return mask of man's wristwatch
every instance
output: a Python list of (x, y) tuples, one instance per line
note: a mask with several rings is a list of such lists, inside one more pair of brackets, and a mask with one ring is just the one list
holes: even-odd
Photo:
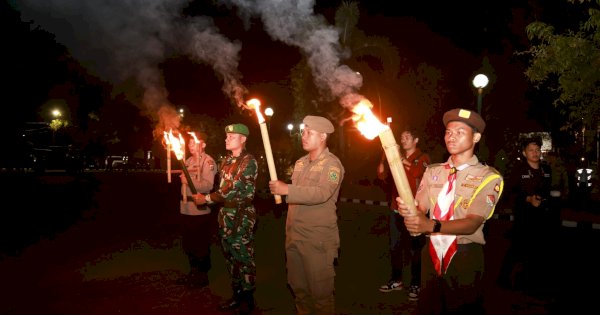
[(436, 233), (440, 232), (441, 228), (441, 222), (439, 220), (435, 219), (433, 219), (434, 223), (434, 225), (433, 232), (431, 233)]

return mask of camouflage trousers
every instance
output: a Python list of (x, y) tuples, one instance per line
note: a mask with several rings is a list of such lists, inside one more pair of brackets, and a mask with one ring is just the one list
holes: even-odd
[(239, 288), (245, 291), (255, 289), (256, 268), (254, 256), (254, 237), (256, 218), (256, 211), (252, 206), (241, 210), (233, 208), (221, 208), (219, 214), (219, 232), (221, 239), (222, 250), (232, 282), (232, 288)]

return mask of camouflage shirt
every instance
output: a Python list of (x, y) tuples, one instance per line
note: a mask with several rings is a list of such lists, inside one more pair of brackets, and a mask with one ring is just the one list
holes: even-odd
[[(243, 150), (239, 157), (233, 157), (230, 153), (223, 161), (219, 170), (220, 178), (219, 188), (214, 192), (210, 194), (210, 199), (214, 202), (219, 203), (223, 203), (225, 208), (245, 208), (251, 206), (254, 197), (256, 186), (255, 184), (258, 172), (257, 163), (256, 159), (250, 154)], [(232, 206), (234, 204), (237, 206)]]

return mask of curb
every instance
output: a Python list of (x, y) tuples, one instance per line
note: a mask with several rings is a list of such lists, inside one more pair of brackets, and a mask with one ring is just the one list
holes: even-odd
[[(561, 226), (568, 228), (575, 228), (596, 230), (600, 230), (600, 223), (585, 221), (561, 220)], [(339, 202), (359, 204), (371, 206), (384, 206), (386, 207), (390, 204), (386, 201), (375, 200), (352, 198), (340, 197)], [(504, 221), (514, 221), (514, 216), (511, 214), (501, 214), (495, 213), (491, 218)], [(258, 189), (257, 193), (268, 195), (270, 194), (269, 189)]]
[[(581, 221), (581, 222), (570, 220), (561, 220), (561, 226), (569, 228), (576, 228), (587, 229), (600, 230), (600, 223), (596, 223), (587, 221)], [(359, 204), (381, 206), (388, 206), (388, 202), (384, 201), (379, 201), (358, 199), (354, 199), (350, 198), (340, 197), (339, 201), (342, 202)], [(493, 214), (492, 218), (495, 219), (507, 221), (514, 221), (514, 216), (511, 214)]]

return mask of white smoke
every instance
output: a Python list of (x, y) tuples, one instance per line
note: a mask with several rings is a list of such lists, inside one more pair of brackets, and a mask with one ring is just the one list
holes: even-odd
[(213, 66), (214, 71), (223, 81), (223, 90), (235, 104), (240, 105), (243, 101), (244, 88), (239, 81), (238, 67), (241, 44), (232, 42), (220, 34), (209, 17), (196, 17), (184, 18), (181, 13), (182, 9), (188, 5), (189, 0), (16, 0), (17, 8), (21, 11), (23, 20), (30, 20), (56, 36), (57, 41), (65, 45), (72, 55), (91, 72), (112, 83), (117, 91), (127, 82), (133, 80), (142, 89), (141, 100), (133, 100), (162, 124), (165, 129), (178, 127), (179, 116), (167, 99), (168, 93), (165, 87), (163, 75), (158, 66), (162, 61), (175, 54), (188, 54), (192, 60)]
[[(167, 100), (168, 92), (165, 87), (163, 75), (157, 66), (171, 55), (182, 54), (188, 55), (192, 60), (212, 66), (217, 76), (223, 80), (223, 92), (238, 106), (243, 106), (246, 89), (240, 82), (241, 76), (238, 70), (241, 43), (230, 40), (221, 34), (210, 18), (205, 16), (184, 17), (181, 11), (189, 4), (188, 0), (15, 0), (24, 20), (30, 20), (55, 35), (57, 40), (65, 45), (74, 57), (80, 61), (89, 71), (114, 84), (117, 91), (132, 79), (142, 89), (141, 100), (133, 100), (160, 121), (162, 128), (178, 127), (178, 114)], [(316, 84), (325, 95), (334, 98), (346, 98), (362, 86), (362, 77), (348, 67), (340, 63), (341, 49), (339, 43), (339, 32), (335, 27), (328, 25), (324, 18), (314, 13), (314, 0), (221, 0), (222, 4), (235, 5), (243, 18), (259, 15), (267, 32), (273, 39), (299, 48), (306, 56)]]
[(316, 86), (329, 96), (335, 98), (342, 98), (349, 94), (354, 94), (362, 85), (362, 77), (345, 65), (340, 64), (342, 52), (339, 43), (339, 31), (334, 26), (328, 25), (326, 20), (321, 16), (314, 13), (315, 0), (291, 0), (287, 1), (277, 0), (220, 0), (224, 3), (236, 5), (240, 10), (243, 17), (250, 15), (259, 15), (269, 35), (274, 39), (299, 48), (306, 56), (312, 71)]

